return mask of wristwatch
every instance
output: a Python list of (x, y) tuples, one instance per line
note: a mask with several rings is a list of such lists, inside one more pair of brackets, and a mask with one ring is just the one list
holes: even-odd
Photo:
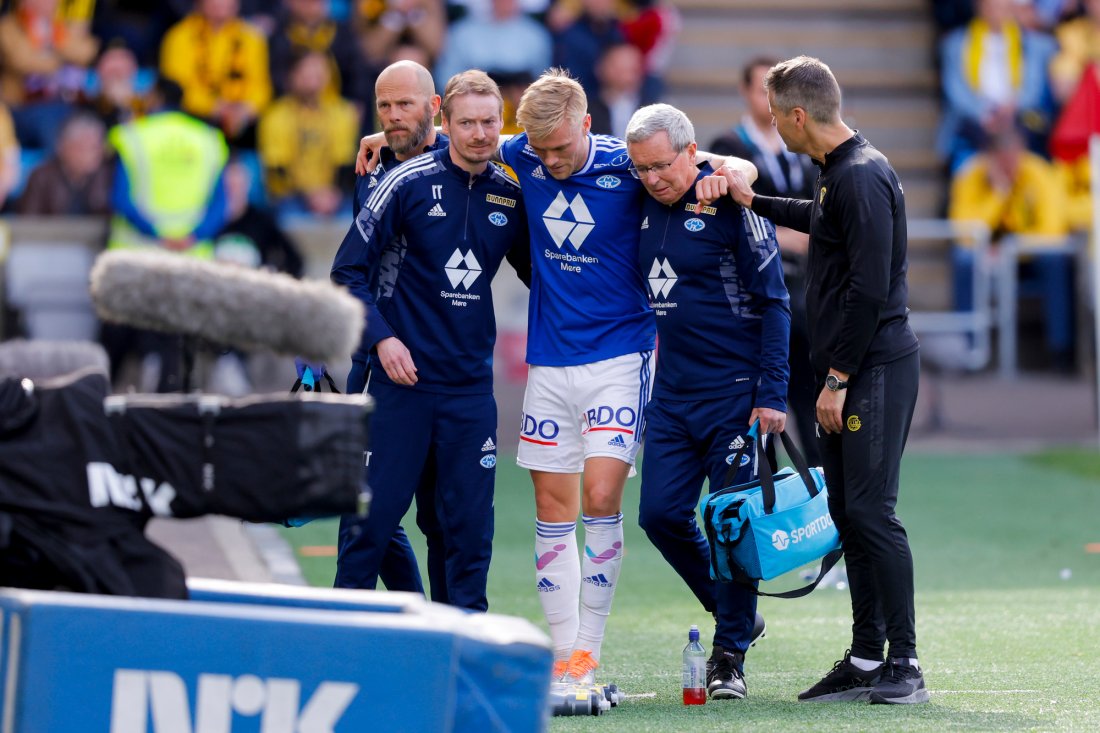
[(829, 374), (826, 378), (825, 383), (826, 388), (833, 392), (846, 389), (848, 385), (848, 381), (843, 381), (833, 374)]

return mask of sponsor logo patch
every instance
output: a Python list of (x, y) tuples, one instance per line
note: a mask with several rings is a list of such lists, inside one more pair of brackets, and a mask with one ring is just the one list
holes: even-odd
[(612, 583), (608, 580), (604, 574), (599, 573), (594, 575), (585, 577), (583, 578), (583, 582), (591, 584), (597, 587), (607, 588), (612, 587)]
[(862, 426), (861, 419), (856, 415), (850, 415), (846, 421), (847, 427), (849, 431), (854, 432), (858, 431)]
[(621, 435), (615, 435), (612, 439), (608, 441), (608, 445), (612, 447), (621, 448), (626, 448), (627, 444)]
[[(712, 206), (702, 206), (699, 213), (707, 215), (717, 215), (717, 208)], [(696, 204), (690, 203), (685, 203), (685, 210), (692, 213), (696, 213), (695, 208)]]
[(648, 282), (654, 298), (658, 300), (667, 298), (671, 290), (677, 281), (677, 275), (671, 266), (667, 258), (663, 260), (655, 258), (648, 276)]
[(516, 205), (516, 200), (492, 194), (486, 194), (486, 202), (502, 205), (513, 209)]
[[(555, 244), (559, 249), (568, 241), (574, 248), (579, 250), (586, 238), (595, 227), (595, 221), (581, 195), (577, 194), (571, 202), (567, 200), (563, 192), (559, 191), (554, 200), (544, 212), (542, 217), (545, 225)], [(566, 211), (570, 213), (572, 220), (564, 218)]]
[(446, 217), (447, 215), (439, 203), (437, 203), (429, 210), (428, 215), (430, 217)]
[(482, 452), (488, 451), (495, 450), (496, 447), (494, 442), (491, 437), (487, 438), (481, 449)]
[(464, 254), (457, 247), (445, 265), (445, 271), (452, 288), (456, 288), (461, 283), (464, 289), (468, 290), (471, 285), (477, 280), (483, 270), (471, 250)]
[(560, 585), (555, 584), (545, 577), (544, 577), (539, 580), (537, 586), (538, 592), (551, 592), (560, 590)]

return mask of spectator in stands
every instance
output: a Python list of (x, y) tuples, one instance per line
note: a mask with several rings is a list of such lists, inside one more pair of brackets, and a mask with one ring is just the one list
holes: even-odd
[(137, 86), (138, 70), (137, 60), (132, 51), (124, 46), (113, 46), (104, 51), (96, 65), (97, 83), (94, 94), (84, 100), (83, 106), (89, 109), (100, 118), (108, 129), (116, 125), (127, 122), (144, 113), (144, 99)]
[(288, 78), (292, 63), (308, 51), (324, 53), (329, 61), (330, 81), (326, 94), (332, 97), (343, 97), (357, 103), (361, 109), (368, 99), (369, 78), (354, 34), (348, 24), (335, 21), (330, 16), (328, 0), (285, 0), (285, 11), (269, 40), (271, 75), (277, 97), (288, 93)]
[(299, 279), (304, 273), (304, 262), (296, 246), (291, 242), (270, 213), (252, 204), (249, 197), (252, 183), (249, 168), (234, 159), (226, 167), (224, 176), (226, 200), (226, 223), (215, 239), (214, 247), (216, 259), (252, 268), (260, 267), (289, 274)]
[(1053, 92), (1058, 102), (1064, 102), (1069, 99), (1077, 88), (1087, 65), (1100, 62), (1100, 0), (1084, 0), (1085, 15), (1063, 23), (1056, 28), (1055, 35), (1060, 50), (1050, 63), (1050, 75)]
[(247, 147), (254, 145), (255, 122), (272, 98), (267, 42), (261, 34), (238, 16), (239, 0), (196, 0), (195, 11), (168, 30), (161, 47), (160, 68), (162, 75), (177, 82), (184, 90), (183, 111), (206, 120), (219, 127), (232, 144)]
[(78, 112), (69, 118), (61, 129), (54, 154), (31, 172), (17, 207), (18, 213), (25, 215), (48, 216), (68, 216), (107, 215), (111, 212), (110, 200), (112, 165), (107, 159), (105, 147), (105, 128), (101, 120), (88, 112)]
[(361, 49), (369, 64), (376, 68), (381, 68), (394, 60), (391, 54), (396, 46), (408, 44), (420, 47), (428, 57), (427, 67), (431, 67), (443, 49), (447, 32), (447, 19), (443, 0), (358, 0), (356, 15)]
[[(251, 174), (247, 166), (234, 159), (226, 167), (224, 176), (226, 197), (227, 222), (214, 241), (214, 256), (217, 261), (246, 268), (261, 268), (285, 273), (300, 278), (304, 270), (303, 260), (296, 247), (279, 227), (271, 214), (250, 203)], [(239, 396), (250, 393), (253, 387), (248, 368), (248, 354), (230, 348), (218, 354), (212, 366), (208, 382), (208, 389), (216, 393)]]
[(68, 116), (86, 77), (87, 68), (95, 57), (99, 42), (90, 35), (87, 24), (68, 22), (57, 18), (59, 0), (18, 0), (14, 10), (0, 18), (0, 99), (10, 107), (18, 138), (25, 147), (52, 149), (61, 125)]
[(349, 101), (324, 95), (330, 81), (328, 57), (321, 52), (308, 52), (292, 65), (289, 80), (289, 94), (276, 101), (264, 115), (259, 126), (258, 151), (264, 169), (269, 197), (282, 215), (307, 214), (328, 217), (351, 206), (350, 192), (354, 185), (354, 162), (358, 132), (358, 112)]
[(1013, 17), (1013, 0), (979, 0), (977, 17), (966, 26), (951, 33), (942, 41), (942, 76), (945, 104), (939, 147), (953, 170), (978, 147), (982, 138), (1019, 118), (1026, 126), (1034, 149), (1043, 148), (1049, 122), (1047, 65), (1054, 51), (1053, 41), (1048, 36), (1023, 29)]
[[(214, 258), (214, 236), (223, 228), (226, 212), (224, 170), (229, 152), (222, 132), (206, 123), (179, 110), (184, 92), (176, 82), (161, 76), (157, 81), (149, 101), (150, 114), (112, 129), (107, 138), (118, 154), (111, 195), (114, 213), (109, 233), (108, 248), (157, 247), (205, 260)], [(157, 391), (174, 392), (182, 386), (178, 339), (114, 324), (104, 324), (101, 339), (111, 358), (112, 379), (116, 381), (126, 355), (135, 351), (148, 357), (145, 365), (150, 373), (157, 375)]]
[(0, 102), (0, 208), (4, 205), (9, 194), (15, 186), (21, 175), (20, 154), (20, 147), (14, 129), (14, 125), (10, 113), (4, 104)]
[[(747, 110), (737, 125), (716, 139), (708, 149), (716, 154), (730, 155), (750, 160), (757, 168), (759, 176), (753, 187), (758, 194), (806, 200), (812, 198), (818, 172), (808, 155), (789, 152), (772, 121), (772, 113), (763, 78), (779, 60), (765, 57), (759, 57), (749, 61), (743, 69), (740, 91)], [(788, 389), (788, 400), (807, 459), (811, 465), (820, 465), (820, 456), (815, 435), (817, 393), (810, 361), (808, 328), (805, 297), (809, 234), (776, 225), (776, 235), (783, 262), (784, 277), (790, 295), (791, 321), (789, 351), (790, 379)]]
[(554, 33), (553, 65), (567, 69), (581, 84), (588, 98), (592, 99), (598, 96), (599, 82), (596, 73), (596, 68), (603, 49), (626, 40), (621, 28), (615, 0), (582, 0), (579, 15), (560, 30)]
[(212, 238), (223, 226), (225, 215), (225, 195), (222, 177), (228, 151), (223, 134), (204, 122), (179, 110), (184, 92), (175, 82), (163, 77), (158, 79), (149, 101), (151, 114), (112, 129), (107, 138), (118, 154), (112, 191), (112, 204), (115, 215), (110, 234), (109, 247), (158, 246), (208, 260), (212, 255)]
[[(982, 152), (971, 157), (952, 179), (949, 217), (953, 220), (976, 220), (986, 225), (996, 238), (1011, 234), (1045, 236), (1053, 244), (1059, 244), (1068, 232), (1066, 195), (1054, 169), (1048, 161), (1026, 149), (1022, 131), (1012, 124), (993, 134)], [(1047, 254), (1038, 254), (1024, 264), (1021, 282), (1038, 281), (1044, 302), (1047, 344), (1053, 363), (1062, 369), (1071, 366), (1073, 339), (1073, 303), (1072, 256), (1063, 252), (1054, 252)], [(954, 253), (955, 299), (957, 309), (966, 310), (973, 304), (970, 286), (974, 264), (973, 252), (958, 246)]]
[(661, 96), (664, 88), (663, 75), (670, 61), (675, 38), (680, 28), (680, 15), (676, 7), (666, 0), (631, 0), (629, 12), (621, 16), (621, 29), (627, 41), (638, 48), (642, 52), (645, 71), (645, 87), (647, 96), (655, 100)]
[(492, 0), (489, 13), (475, 12), (452, 25), (435, 71), (435, 78), (445, 80), (466, 69), (480, 69), (492, 74), (511, 74), (524, 73), (532, 80), (540, 75), (551, 63), (552, 42), (549, 32), (543, 25), (523, 14), (517, 0)]
[(599, 86), (597, 95), (589, 98), (589, 112), (592, 118), (591, 132), (612, 135), (623, 137), (630, 118), (638, 108), (656, 101), (644, 96), (645, 72), (641, 50), (631, 44), (623, 42), (610, 46), (604, 50), (596, 69)]

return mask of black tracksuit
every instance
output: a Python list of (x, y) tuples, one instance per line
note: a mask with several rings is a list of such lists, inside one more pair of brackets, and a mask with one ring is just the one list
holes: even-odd
[(857, 133), (825, 156), (812, 201), (755, 196), (751, 209), (777, 224), (810, 233), (806, 297), (812, 361), (819, 393), (830, 368), (850, 374), (840, 435), (819, 434), (819, 444), (830, 495), (830, 511), (840, 533), (845, 552), (853, 609), (853, 656), (874, 660), (881, 659), (885, 642), (889, 642), (889, 657), (916, 657), (912, 560), (905, 531), (894, 512), (898, 493), (900, 462), (915, 406), (919, 376), (918, 343), (907, 318), (907, 238), (903, 189), (888, 160)]

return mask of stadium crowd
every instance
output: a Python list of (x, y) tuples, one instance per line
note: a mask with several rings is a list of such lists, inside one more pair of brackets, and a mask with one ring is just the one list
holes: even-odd
[[(678, 16), (670, 5), (652, 0), (296, 0), (266, 3), (255, 0), (170, 0), (154, 7), (125, 0), (6, 0), (0, 22), (0, 198), (5, 210), (26, 214), (102, 214), (112, 210), (102, 194), (110, 189), (115, 148), (93, 143), (92, 136), (146, 116), (157, 77), (174, 81), (182, 90), (181, 111), (217, 129), (230, 147), (230, 159), (246, 167), (253, 178), (249, 200), (285, 220), (301, 216), (328, 217), (349, 210), (357, 138), (376, 127), (373, 107), (374, 79), (386, 65), (405, 58), (431, 68), (442, 82), (464, 68), (483, 68), (508, 92), (506, 131), (514, 131), (515, 105), (523, 88), (552, 63), (572, 70), (595, 103), (596, 132), (622, 132), (632, 110), (657, 98)], [(56, 189), (44, 197), (43, 187)]]

